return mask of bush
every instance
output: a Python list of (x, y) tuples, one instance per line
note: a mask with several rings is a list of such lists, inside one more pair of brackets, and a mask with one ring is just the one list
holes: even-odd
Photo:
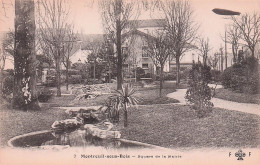
[(221, 72), (217, 70), (212, 70), (210, 71), (212, 76), (212, 81), (217, 82), (221, 81)]
[(82, 82), (82, 80), (83, 80), (81, 75), (71, 75), (69, 78), (69, 83), (72, 84), (78, 84)]
[(50, 98), (54, 95), (54, 91), (53, 91), (49, 89), (44, 87), (45, 88), (39, 89), (37, 89), (37, 93), (39, 94), (37, 94), (39, 102), (45, 102), (49, 101)]
[[(170, 73), (169, 74), (166, 74), (164, 78), (165, 81), (173, 81), (176, 80), (176, 74)], [(159, 77), (158, 77), (159, 78)], [(159, 79), (158, 80), (159, 80)]]
[(189, 83), (188, 81), (189, 86), (188, 90), (187, 90), (185, 98), (188, 99), (189, 102), (193, 104), (193, 109), (197, 110), (197, 116), (200, 118), (205, 116), (212, 111), (213, 105), (214, 104), (210, 102), (211, 98), (211, 90), (208, 84), (211, 80), (210, 66), (203, 65), (200, 63), (197, 64), (193, 64), (192, 69), (190, 72), (189, 77)]
[(13, 100), (12, 99), (12, 95), (14, 86), (14, 76), (12, 75), (8, 75), (4, 78), (3, 82), (3, 86), (2, 93), (3, 98), (9, 101)]
[(240, 63), (237, 63), (232, 66), (228, 68), (222, 73), (221, 80), (222, 84), (225, 88), (229, 88), (233, 90), (234, 91), (254, 94), (258, 92), (259, 75), (258, 72), (258, 61), (256, 58), (252, 57), (248, 57)]
[[(140, 68), (142, 67), (137, 67), (136, 70), (136, 74), (137, 81), (140, 81), (140, 78), (143, 77), (143, 76), (145, 73), (144, 69)], [(135, 71), (135, 70), (133, 71), (134, 73)]]

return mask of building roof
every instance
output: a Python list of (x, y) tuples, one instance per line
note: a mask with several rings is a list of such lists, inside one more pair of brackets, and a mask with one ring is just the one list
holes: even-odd
[(83, 50), (87, 50), (88, 48), (89, 43), (94, 42), (100, 43), (104, 42), (104, 34), (78, 34), (80, 33), (76, 34), (76, 38), (81, 42), (76, 42), (73, 46), (73, 48), (71, 52), (71, 54), (74, 54), (77, 50), (81, 49)]
[(143, 28), (158, 27), (164, 27), (166, 22), (165, 19), (148, 19), (146, 20), (132, 20), (128, 22), (132, 23), (136, 23), (136, 28)]
[(139, 30), (135, 29), (133, 30), (132, 30), (128, 32), (123, 34), (122, 37), (123, 38), (127, 37), (127, 36), (136, 34), (142, 36), (143, 36), (154, 39), (154, 38), (156, 38), (151, 35), (147, 33), (145, 33)]

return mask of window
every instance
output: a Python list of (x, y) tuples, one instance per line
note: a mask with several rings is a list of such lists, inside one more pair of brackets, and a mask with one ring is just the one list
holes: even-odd
[(127, 64), (123, 64), (122, 69), (123, 69), (123, 73), (124, 71), (125, 73), (129, 71), (129, 65)]
[(143, 69), (148, 69), (148, 64), (147, 63), (143, 63), (142, 66)]
[(128, 47), (122, 47), (122, 53), (123, 55), (127, 55), (128, 53)]
[(148, 55), (147, 48), (148, 50), (147, 46), (143, 46), (142, 49), (142, 57), (148, 57)]

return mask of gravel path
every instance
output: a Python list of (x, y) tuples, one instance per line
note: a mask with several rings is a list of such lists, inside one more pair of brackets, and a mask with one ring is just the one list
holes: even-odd
[[(229, 101), (221, 99), (216, 98), (212, 98), (211, 101), (214, 105), (214, 107), (222, 108), (225, 109), (230, 110), (234, 110), (247, 113), (259, 115), (260, 117), (260, 105), (258, 104), (241, 103)], [(177, 89), (177, 91), (172, 93), (170, 93), (166, 96), (168, 97), (176, 99), (180, 101), (181, 102), (177, 104), (182, 104), (182, 105), (187, 103), (185, 98), (186, 90), (188, 89)], [(216, 88), (220, 88), (223, 86), (219, 86)], [(212, 85), (211, 85), (209, 86), (214, 86)]]

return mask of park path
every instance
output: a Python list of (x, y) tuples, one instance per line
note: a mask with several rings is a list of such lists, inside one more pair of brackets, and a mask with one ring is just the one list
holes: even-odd
[[(256, 115), (260, 116), (260, 105), (258, 104), (241, 103), (230, 101), (225, 100), (216, 98), (212, 98), (211, 101), (214, 105), (214, 107), (223, 108), (223, 109), (232, 110), (248, 113), (252, 114), (256, 114)], [(166, 96), (168, 97), (176, 99), (180, 101), (181, 102), (177, 104), (185, 105), (186, 103), (185, 95), (187, 90), (188, 89), (177, 89), (176, 92), (170, 93)], [(221, 88), (221, 86), (216, 87), (219, 88)]]

